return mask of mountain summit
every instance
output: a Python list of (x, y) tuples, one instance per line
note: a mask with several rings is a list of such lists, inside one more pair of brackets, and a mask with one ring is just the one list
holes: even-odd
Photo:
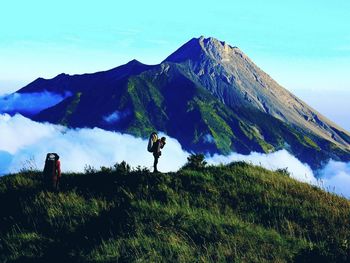
[(192, 38), (158, 65), (148, 66), (134, 60), (126, 64), (108, 71), (74, 76), (60, 75), (50, 80), (39, 79), (20, 90), (19, 93), (41, 92), (46, 91), (63, 94), (73, 94), (54, 106), (44, 110), (31, 118), (38, 121), (47, 121), (73, 127), (100, 127), (105, 129), (129, 133), (138, 136), (146, 137), (154, 130), (160, 130), (177, 139), (187, 150), (213, 153), (218, 152), (226, 154), (232, 151), (246, 154), (252, 151), (269, 152), (285, 148), (303, 161), (314, 167), (331, 158), (337, 160), (350, 160), (350, 134), (320, 114), (281, 86), (257, 66), (238, 48), (213, 38)]
[(230, 46), (226, 43), (213, 38), (207, 38), (201, 37), (198, 39), (194, 38), (181, 47), (164, 61), (179, 63), (186, 63), (190, 72), (192, 77), (202, 86), (206, 88), (228, 106), (233, 107), (241, 106), (248, 107), (253, 107), (285, 122), (291, 123), (303, 129), (306, 129), (324, 138), (329, 139), (335, 143), (349, 149), (349, 142), (337, 133), (347, 133), (346, 131), (330, 121), (281, 86), (252, 62), (239, 48)]
[(186, 60), (199, 61), (203, 60), (206, 56), (210, 58), (219, 62), (223, 62), (224, 61), (228, 62), (229, 55), (233, 50), (239, 48), (229, 46), (227, 43), (218, 40), (214, 38), (205, 38), (202, 36), (199, 38), (194, 38), (189, 41), (182, 46), (176, 51), (163, 61), (169, 62), (173, 62), (178, 63), (186, 61)]

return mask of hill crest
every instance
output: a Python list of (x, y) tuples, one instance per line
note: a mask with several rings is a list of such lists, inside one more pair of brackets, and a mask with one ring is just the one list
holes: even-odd
[(156, 261), (193, 262), (200, 258), (204, 262), (223, 261), (268, 262), (348, 262), (350, 257), (348, 244), (350, 227), (348, 217), (350, 210), (350, 201), (321, 190), (315, 187), (293, 180), (283, 171), (274, 172), (240, 162), (224, 166), (198, 167), (194, 166), (185, 168), (175, 173), (163, 174), (152, 174), (145, 168), (132, 169), (125, 163), (117, 164), (113, 167), (103, 167), (99, 170), (87, 169), (85, 173), (77, 174), (69, 173), (63, 175), (61, 183), (61, 193), (54, 193), (46, 189), (40, 172), (31, 171), (0, 177), (0, 236), (0, 262), (69, 262)]

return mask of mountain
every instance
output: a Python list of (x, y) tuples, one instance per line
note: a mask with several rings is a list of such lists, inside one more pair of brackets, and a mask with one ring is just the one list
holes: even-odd
[(100, 127), (104, 129), (129, 133), (137, 136), (146, 137), (154, 130), (162, 131), (179, 140), (185, 149), (197, 152), (221, 153), (226, 154), (232, 151), (247, 154), (252, 151), (269, 152), (285, 148), (301, 160), (316, 168), (329, 159), (350, 161), (350, 134), (329, 120), (285, 89), (259, 68), (239, 49), (213, 38), (200, 37), (190, 40), (159, 64), (151, 66), (143, 64), (135, 60), (111, 70), (92, 74), (72, 75), (61, 74), (50, 80), (39, 78), (17, 92), (20, 93), (34, 93), (46, 91), (56, 94), (71, 94), (73, 95), (31, 117), (37, 121), (47, 121), (72, 127)]
[(269, 76), (254, 64), (241, 50), (236, 47), (232, 47), (225, 43), (212, 38), (206, 39), (202, 37), (199, 40), (193, 39), (167, 58), (165, 61), (177, 63), (186, 64), (193, 79), (199, 84), (206, 88), (220, 100), (232, 108), (239, 106), (253, 107), (261, 111), (269, 114), (285, 122), (291, 123), (304, 129), (307, 129), (322, 137), (329, 139), (330, 134), (334, 142), (344, 146), (349, 149), (349, 141), (346, 141), (336, 133), (345, 131), (327, 119), (282, 87)]
[(198, 168), (192, 165), (175, 173), (163, 174), (153, 174), (146, 170), (138, 169), (131, 170), (125, 163), (118, 164), (111, 168), (103, 167), (98, 171), (88, 170), (84, 173), (65, 173), (62, 178), (60, 193), (55, 193), (47, 190), (43, 183), (41, 172), (30, 171), (0, 177), (0, 262), (175, 262), (338, 262), (350, 262), (349, 244), (350, 228), (350, 201), (326, 192), (316, 187), (290, 179), (285, 172), (272, 172), (259, 167), (239, 162), (224, 166)]

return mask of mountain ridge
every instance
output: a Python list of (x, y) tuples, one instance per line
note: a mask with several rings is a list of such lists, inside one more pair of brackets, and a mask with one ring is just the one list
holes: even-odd
[[(50, 80), (39, 79), (21, 89), (18, 93), (37, 92), (45, 90), (59, 93), (70, 91), (72, 96), (32, 117), (35, 121), (47, 121), (73, 127), (99, 127), (104, 129), (129, 133), (146, 138), (153, 130), (160, 130), (179, 140), (185, 149), (213, 153), (218, 152), (226, 154), (232, 151), (246, 154), (252, 151), (269, 152), (286, 148), (298, 158), (316, 168), (329, 159), (346, 161), (350, 160), (350, 134), (320, 114), (281, 86), (257, 66), (238, 48), (213, 38), (192, 38), (158, 65), (146, 65), (135, 60), (111, 70), (88, 74), (70, 76), (61, 74)], [(108, 121), (111, 114), (122, 116), (117, 122)]]

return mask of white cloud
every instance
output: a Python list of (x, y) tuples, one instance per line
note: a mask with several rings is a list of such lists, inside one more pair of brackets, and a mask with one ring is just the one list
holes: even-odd
[(322, 170), (318, 171), (318, 174), (322, 180), (323, 186), (329, 191), (334, 192), (340, 195), (342, 195), (350, 199), (350, 163), (339, 162), (331, 160)]
[(122, 119), (130, 115), (130, 111), (115, 111), (105, 116), (103, 116), (103, 120), (107, 123), (112, 124), (114, 124), (118, 122)]
[[(56, 152), (60, 155), (63, 171), (83, 171), (86, 164), (91, 165), (97, 168), (101, 166), (110, 166), (116, 163), (124, 160), (132, 166), (145, 166), (149, 168), (153, 165), (153, 155), (147, 151), (147, 141), (129, 135), (106, 131), (98, 128), (90, 129), (67, 129), (58, 125), (38, 123), (30, 120), (18, 114), (12, 117), (6, 114), (0, 116), (0, 137), (5, 139), (0, 141), (0, 158), (6, 155), (9, 164), (0, 166), (0, 174), (17, 171), (22, 168), (24, 162), (30, 159), (34, 159), (38, 168), (41, 169), (47, 152)], [(186, 158), (188, 154), (183, 151), (180, 144), (174, 139), (168, 137), (166, 146), (159, 161), (159, 169), (164, 172), (177, 170), (186, 162)], [(8, 157), (9, 153), (12, 157), (10, 161)]]
[(59, 131), (56, 131), (62, 129), (62, 127), (50, 125), (34, 122), (20, 115), (15, 115), (14, 117), (10, 117), (8, 114), (0, 115), (0, 138), (2, 138), (0, 144), (0, 150), (6, 151), (11, 154), (15, 154), (25, 148), (36, 144), (42, 142), (48, 141)]
[(285, 150), (281, 150), (279, 151), (267, 154), (253, 152), (249, 155), (245, 155), (233, 153), (227, 156), (219, 155), (215, 154), (207, 159), (209, 164), (219, 164), (217, 163), (227, 164), (234, 161), (244, 161), (256, 165), (261, 166), (267, 169), (272, 170), (282, 169), (287, 168), (293, 178), (297, 179), (299, 181), (315, 184), (318, 183), (314, 176), (313, 172), (310, 167), (306, 164), (302, 163), (296, 158)]
[(209, 143), (213, 144), (214, 142), (215, 144), (215, 140), (214, 137), (210, 134), (206, 134), (203, 138), (203, 141)]
[(57, 104), (67, 97), (73, 95), (69, 92), (67, 92), (63, 95), (45, 91), (43, 92), (35, 93), (14, 93), (6, 95), (0, 97), (0, 113), (12, 113), (17, 112), (25, 114), (34, 114), (39, 112), (44, 109), (48, 108)]
[[(32, 159), (39, 169), (43, 168), (46, 152), (56, 152), (60, 155), (63, 172), (74, 171), (79, 172), (83, 171), (86, 164), (98, 168), (102, 166), (111, 166), (117, 162), (125, 161), (134, 167), (138, 165), (152, 169), (153, 157), (147, 150), (147, 141), (130, 135), (107, 131), (98, 128), (90, 129), (70, 129), (57, 125), (34, 122), (18, 114), (12, 117), (4, 113), (0, 118), (0, 165), (0, 175), (20, 170), (25, 162)], [(253, 152), (249, 155), (244, 155), (233, 153), (227, 156), (219, 155), (207, 156), (207, 163), (212, 164), (225, 164), (235, 161), (243, 161), (264, 167), (271, 170), (287, 168), (293, 178), (303, 182), (319, 185), (319, 181), (315, 177), (313, 172), (309, 166), (301, 162), (285, 150), (267, 154)], [(350, 163), (330, 161), (324, 168), (316, 173), (321, 177), (326, 189), (346, 197), (350, 199)], [(167, 144), (159, 161), (159, 169), (164, 172), (177, 170), (186, 163), (189, 153), (183, 150), (178, 141), (167, 136)]]

